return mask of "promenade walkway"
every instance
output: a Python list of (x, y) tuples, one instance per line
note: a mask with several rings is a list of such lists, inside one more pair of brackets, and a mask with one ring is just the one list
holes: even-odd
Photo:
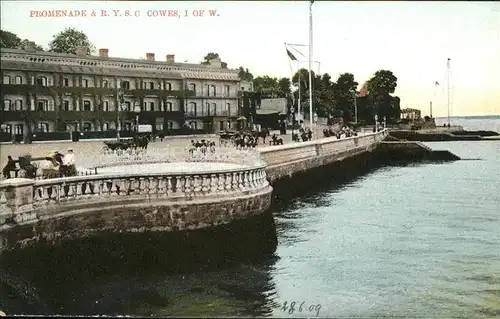
[[(34, 157), (41, 157), (56, 150), (66, 154), (68, 148), (74, 149), (77, 167), (88, 167), (95, 163), (96, 156), (101, 156), (104, 145), (103, 141), (97, 140), (88, 140), (75, 143), (67, 141), (60, 142), (56, 141), (52, 142), (31, 144), (4, 144), (0, 145), (0, 168), (6, 165), (8, 155), (17, 158), (26, 154), (30, 154)], [(148, 145), (148, 149), (151, 153), (156, 154), (168, 149), (173, 149), (183, 151), (185, 150), (191, 139), (196, 140), (205, 139), (219, 141), (219, 136), (209, 137), (205, 136), (201, 137), (194, 135), (183, 138), (167, 138), (162, 142), (158, 139)], [(298, 142), (292, 142), (291, 134), (291, 130), (288, 130), (286, 135), (280, 135), (283, 140), (285, 145)], [(259, 140), (258, 150), (269, 146), (269, 144), (263, 144), (261, 138)], [(279, 134), (279, 131), (272, 131), (271, 134), (275, 133)], [(366, 133), (358, 133), (360, 137)], [(317, 136), (323, 139), (323, 134)]]

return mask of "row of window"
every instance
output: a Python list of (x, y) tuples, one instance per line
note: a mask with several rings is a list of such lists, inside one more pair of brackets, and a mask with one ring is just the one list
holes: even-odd
[[(11, 100), (6, 99), (4, 102), (4, 111), (19, 111), (23, 110), (23, 100), (15, 100), (13, 104)], [(144, 105), (142, 111), (163, 111), (161, 104), (155, 104), (155, 102), (144, 102)], [(49, 100), (37, 100), (35, 110), (40, 111), (51, 111), (49, 107)], [(59, 107), (59, 111), (72, 111), (72, 107), (69, 100), (64, 100)], [(125, 101), (122, 106), (122, 110), (130, 112), (134, 111), (134, 109), (131, 102)], [(164, 107), (167, 112), (172, 112), (176, 111), (173, 106), (172, 102), (166, 102)], [(85, 111), (90, 111), (92, 110), (90, 101), (84, 100), (82, 110)], [(103, 101), (102, 107), (102, 111), (115, 111), (110, 109), (108, 101)]]
[[(32, 78), (32, 83), (44, 87), (49, 86), (49, 79), (45, 76), (38, 76), (36, 79)], [(212, 85), (206, 84), (206, 90), (207, 96), (217, 96), (217, 89), (216, 85)], [(142, 84), (142, 89), (148, 89), (155, 90), (155, 82), (151, 82), (143, 81)], [(130, 90), (131, 86), (129, 81), (122, 81), (120, 84), (121, 89)], [(90, 87), (90, 79), (81, 79), (81, 85), (79, 86), (86, 88)], [(23, 84), (23, 78), (20, 76), (15, 76), (13, 84), (19, 85)], [(224, 85), (224, 96), (230, 96), (230, 85)], [(68, 78), (62, 78), (62, 87), (69, 87), (70, 82)], [(11, 84), (11, 76), (3, 76), (3, 84)], [(187, 88), (192, 91), (196, 91), (196, 84), (190, 83)], [(172, 90), (172, 83), (165, 83), (165, 90), (170, 91)], [(101, 87), (106, 88), (108, 87), (108, 80), (102, 80)], [(162, 89), (162, 85), (160, 83), (156, 89)]]
[(226, 103), (225, 105), (221, 105), (220, 104), (218, 108), (216, 103), (206, 103), (205, 105), (201, 105), (201, 110), (195, 102), (189, 102), (187, 106), (186, 113), (189, 116), (228, 116), (231, 114), (230, 103)]
[[(24, 124), (2, 124), (1, 131), (11, 134), (20, 135), (24, 134)], [(36, 125), (36, 132), (49, 132), (49, 124), (45, 122), (38, 122)], [(134, 125), (130, 122), (123, 122), (121, 126), (124, 131), (132, 131)], [(82, 126), (82, 131), (92, 131), (92, 123), (88, 122), (83, 122), (81, 128)], [(110, 123), (106, 122), (102, 124), (102, 130), (106, 131), (111, 129)], [(196, 121), (190, 121), (189, 126), (193, 129), (197, 130), (198, 124)], [(167, 121), (167, 129), (172, 130), (174, 125), (172, 121)], [(163, 123), (156, 123), (156, 130), (163, 130)], [(72, 129), (69, 125), (63, 124), (63, 130), (68, 131)], [(227, 127), (231, 129), (231, 122), (227, 120)], [(220, 121), (220, 126), (223, 127), (224, 125), (224, 121)]]
[[(199, 109), (195, 102), (189, 102), (187, 106), (186, 113), (192, 116), (200, 115), (203, 116), (215, 115), (228, 116), (231, 114), (230, 109), (230, 103), (217, 107), (217, 103), (207, 103)], [(8, 100), (4, 100), (4, 111), (19, 111), (23, 110), (23, 100), (16, 100), (13, 104), (12, 101), (7, 99)], [(48, 100), (37, 100), (35, 111), (51, 111)], [(145, 102), (141, 111), (163, 111), (161, 105), (157, 108), (155, 102)], [(71, 102), (65, 99), (59, 107), (59, 111), (72, 111), (73, 109), (70, 103)], [(134, 112), (134, 105), (129, 101), (125, 101), (122, 105), (121, 111)], [(92, 111), (91, 102), (84, 99), (83, 104), (82, 111)], [(165, 110), (168, 112), (172, 112), (176, 111), (170, 101), (165, 104)], [(102, 111), (114, 111), (110, 109), (108, 101), (104, 101), (102, 105)]]

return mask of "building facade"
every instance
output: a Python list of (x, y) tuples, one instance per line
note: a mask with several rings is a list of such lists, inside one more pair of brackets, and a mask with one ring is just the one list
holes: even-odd
[(145, 59), (129, 59), (108, 57), (108, 49), (100, 49), (98, 56), (84, 55), (85, 48), (80, 48), (76, 55), (34, 51), (32, 42), (23, 49), (1, 49), (1, 91), (0, 126), (2, 133), (24, 138), (38, 133), (75, 131), (86, 132), (135, 131), (139, 124), (150, 124), (155, 132), (173, 134), (188, 127), (195, 132), (216, 132), (226, 129), (233, 129), (241, 112), (240, 101), (241, 91), (248, 88), (248, 84), (240, 82), (237, 70), (223, 68), (220, 59), (211, 60), (207, 65), (175, 62), (175, 55), (167, 55), (165, 61), (156, 61), (154, 53), (146, 53)]

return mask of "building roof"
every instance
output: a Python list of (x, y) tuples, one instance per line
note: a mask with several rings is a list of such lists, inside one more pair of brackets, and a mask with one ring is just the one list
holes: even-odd
[(285, 114), (287, 113), (286, 102), (287, 102), (285, 98), (274, 98), (272, 99), (262, 99), (261, 101), (261, 105), (260, 109), (257, 109), (257, 114), (261, 114), (263, 115), (276, 113)]
[(0, 50), (1, 56), (1, 65), (2, 69), (18, 69), (38, 71), (75, 73), (102, 74), (117, 76), (163, 77), (185, 79), (202, 79), (228, 81), (239, 81), (238, 73), (238, 69), (230, 69), (218, 68), (212, 65), (171, 62), (154, 61), (138, 59), (92, 56), (81, 56), (69, 54), (57, 53), (41, 51), (32, 52), (19, 49), (7, 49), (3, 48)]

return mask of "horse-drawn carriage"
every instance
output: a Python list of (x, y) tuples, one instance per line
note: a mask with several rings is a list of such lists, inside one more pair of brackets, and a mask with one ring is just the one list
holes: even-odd
[(148, 135), (143, 135), (141, 136), (137, 136), (131, 139), (125, 139), (118, 141), (108, 142), (104, 142), (105, 146), (102, 148), (103, 153), (116, 153), (120, 154), (127, 151), (132, 152), (144, 151), (147, 150), (148, 145), (152, 137)]
[[(79, 173), (74, 165), (63, 165), (62, 163), (63, 153), (55, 152), (46, 155), (45, 157), (36, 157), (34, 158), (29, 154), (22, 156), (16, 161), (19, 165), (19, 177), (31, 178), (33, 179), (38, 176), (43, 179), (58, 178), (60, 177), (61, 173), (65, 176), (75, 176)], [(46, 163), (36, 164), (35, 161), (46, 161)]]
[(58, 152), (50, 153), (44, 158), (47, 161), (48, 165), (44, 167), (41, 167), (42, 174), (41, 175), (43, 179), (56, 178), (60, 177), (61, 175), (65, 177), (75, 176), (79, 175), (75, 165), (64, 165), (63, 162), (64, 155)]
[[(264, 145), (266, 143), (266, 139), (270, 134), (269, 130), (265, 129), (261, 131), (257, 131), (245, 129), (237, 132), (230, 132), (224, 131), (220, 133), (220, 144), (227, 146), (232, 145), (230, 146), (242, 147), (246, 146), (248, 147), (252, 146), (255, 147), (258, 143), (258, 139), (262, 137)], [(246, 138), (247, 142), (243, 142)]]

